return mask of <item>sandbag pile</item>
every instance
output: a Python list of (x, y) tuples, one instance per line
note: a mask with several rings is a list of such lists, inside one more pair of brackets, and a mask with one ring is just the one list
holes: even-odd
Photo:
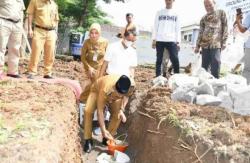
[(174, 91), (171, 95), (171, 99), (177, 101), (184, 101), (190, 103), (201, 105), (219, 106), (227, 109), (233, 112), (238, 113), (245, 115), (246, 114), (250, 114), (250, 99), (249, 101), (250, 93), (250, 85), (247, 85), (247, 80), (243, 77), (239, 75), (232, 74), (228, 74), (220, 79), (215, 79), (211, 74), (207, 72), (201, 67), (196, 73), (191, 76), (187, 74), (176, 74), (171, 76), (168, 81), (168, 86)]

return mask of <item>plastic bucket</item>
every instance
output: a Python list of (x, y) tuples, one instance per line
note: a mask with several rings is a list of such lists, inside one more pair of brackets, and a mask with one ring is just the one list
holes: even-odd
[(125, 139), (123, 141), (116, 139), (119, 137), (123, 136), (124, 134), (119, 136), (115, 139), (117, 140), (109, 140), (107, 141), (108, 149), (109, 154), (114, 155), (115, 150), (122, 152), (126, 152), (125, 151), (128, 147), (128, 143), (126, 142), (125, 141), (127, 137), (127, 135), (125, 135)]
[(127, 154), (126, 156), (126, 154), (119, 151), (115, 150), (114, 154), (115, 162), (118, 163), (130, 163), (130, 158), (129, 158)]

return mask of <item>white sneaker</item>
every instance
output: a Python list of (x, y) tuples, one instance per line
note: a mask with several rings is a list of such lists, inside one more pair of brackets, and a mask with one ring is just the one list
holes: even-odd
[(97, 136), (102, 134), (101, 131), (100, 127), (96, 127), (95, 129), (94, 127), (93, 134)]
[(86, 105), (84, 103), (80, 103), (79, 106), (79, 125), (82, 126), (83, 124), (83, 120), (84, 110)]

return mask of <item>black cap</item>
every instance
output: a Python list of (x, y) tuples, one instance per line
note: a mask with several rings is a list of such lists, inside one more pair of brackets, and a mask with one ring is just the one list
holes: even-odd
[(119, 81), (117, 81), (115, 86), (117, 91), (122, 94), (124, 94), (128, 93), (129, 89), (131, 85), (131, 81), (130, 80), (126, 75), (122, 75), (118, 80)]

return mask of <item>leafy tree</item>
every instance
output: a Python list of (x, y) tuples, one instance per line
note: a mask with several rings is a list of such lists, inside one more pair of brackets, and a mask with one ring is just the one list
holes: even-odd
[[(71, 22), (76, 24), (76, 27), (81, 27), (86, 29), (88, 26), (94, 22), (98, 22), (102, 24), (110, 23), (105, 19), (106, 14), (98, 7), (97, 6), (97, 0), (55, 0), (58, 5), (60, 20), (60, 25)], [(25, 5), (27, 9), (27, 7), (30, 0), (24, 0)], [(104, 0), (103, 0), (104, 2), (109, 3), (113, 0)], [(125, 2), (125, 0), (114, 0), (115, 1), (121, 2)]]

